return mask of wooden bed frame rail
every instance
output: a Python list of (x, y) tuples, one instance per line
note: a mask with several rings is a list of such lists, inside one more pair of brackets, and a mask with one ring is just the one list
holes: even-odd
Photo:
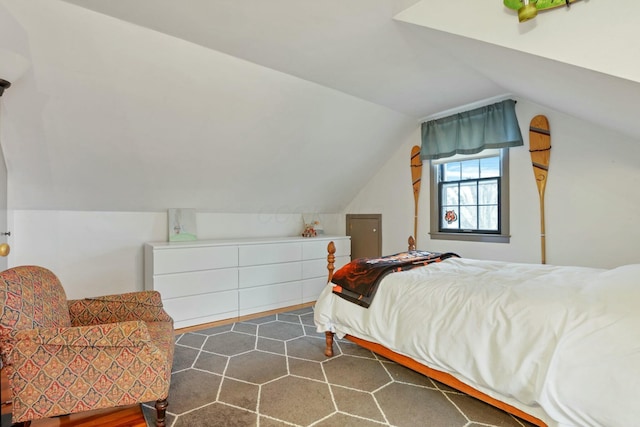
[[(346, 335), (345, 338), (354, 343), (379, 355), (446, 385), (473, 397), (533, 424), (540, 427), (547, 427), (546, 423), (539, 419), (521, 410), (488, 395), (462, 382), (448, 373), (433, 369), (406, 356), (395, 352), (377, 343), (368, 341), (351, 335)], [(327, 267), (328, 271), (328, 283), (332, 279), (335, 268), (335, 257), (336, 247), (332, 240), (328, 245)], [(326, 345), (324, 353), (326, 357), (333, 357), (334, 353), (333, 348), (334, 336), (333, 332), (327, 331), (325, 334)], [(415, 241), (411, 235), (408, 240), (408, 250), (415, 250)]]

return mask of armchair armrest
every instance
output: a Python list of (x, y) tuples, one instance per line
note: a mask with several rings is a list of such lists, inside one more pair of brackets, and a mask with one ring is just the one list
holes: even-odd
[(167, 321), (172, 322), (171, 317), (164, 311), (160, 293), (156, 291), (142, 291), (122, 294), (102, 296), (68, 301), (68, 306), (72, 325), (76, 326), (101, 324), (137, 320), (149, 322)]
[(59, 328), (42, 328), (13, 331), (10, 335), (10, 341), (15, 345), (25, 349), (30, 346), (107, 347), (137, 347), (148, 344), (151, 339), (145, 323), (141, 321), (125, 321), (127, 322), (110, 323), (99, 325), (75, 326)]

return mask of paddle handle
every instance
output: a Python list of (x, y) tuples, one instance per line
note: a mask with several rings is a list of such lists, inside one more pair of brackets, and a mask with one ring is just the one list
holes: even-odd
[(541, 173), (536, 177), (539, 196), (540, 220), (541, 254), (541, 263), (546, 265), (546, 243), (545, 220), (545, 208), (544, 204), (546, 183), (547, 177), (547, 171), (544, 171), (544, 173)]
[(540, 217), (541, 239), (541, 263), (546, 265), (546, 244), (545, 225), (544, 191), (539, 191), (540, 201)]
[(416, 191), (416, 193), (414, 193), (415, 208), (414, 206), (414, 232), (413, 237), (414, 235), (417, 239), (418, 216), (418, 203), (419, 195)]

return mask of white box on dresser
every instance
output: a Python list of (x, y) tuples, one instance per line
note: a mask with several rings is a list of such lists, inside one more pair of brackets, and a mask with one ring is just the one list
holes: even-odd
[(350, 261), (350, 236), (320, 236), (312, 238), (293, 237), (225, 240), (206, 240), (191, 242), (154, 242), (145, 244), (145, 289), (154, 289), (161, 292), (166, 310), (173, 317), (176, 328), (185, 327), (314, 301), (327, 281), (327, 245), (332, 240), (336, 245), (336, 269)]

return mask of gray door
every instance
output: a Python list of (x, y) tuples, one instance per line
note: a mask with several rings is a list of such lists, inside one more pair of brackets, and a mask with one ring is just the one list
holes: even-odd
[(346, 217), (347, 224), (346, 225), (347, 235), (351, 236), (351, 259), (367, 257), (368, 258), (376, 258), (382, 256), (381, 214), (347, 214)]

